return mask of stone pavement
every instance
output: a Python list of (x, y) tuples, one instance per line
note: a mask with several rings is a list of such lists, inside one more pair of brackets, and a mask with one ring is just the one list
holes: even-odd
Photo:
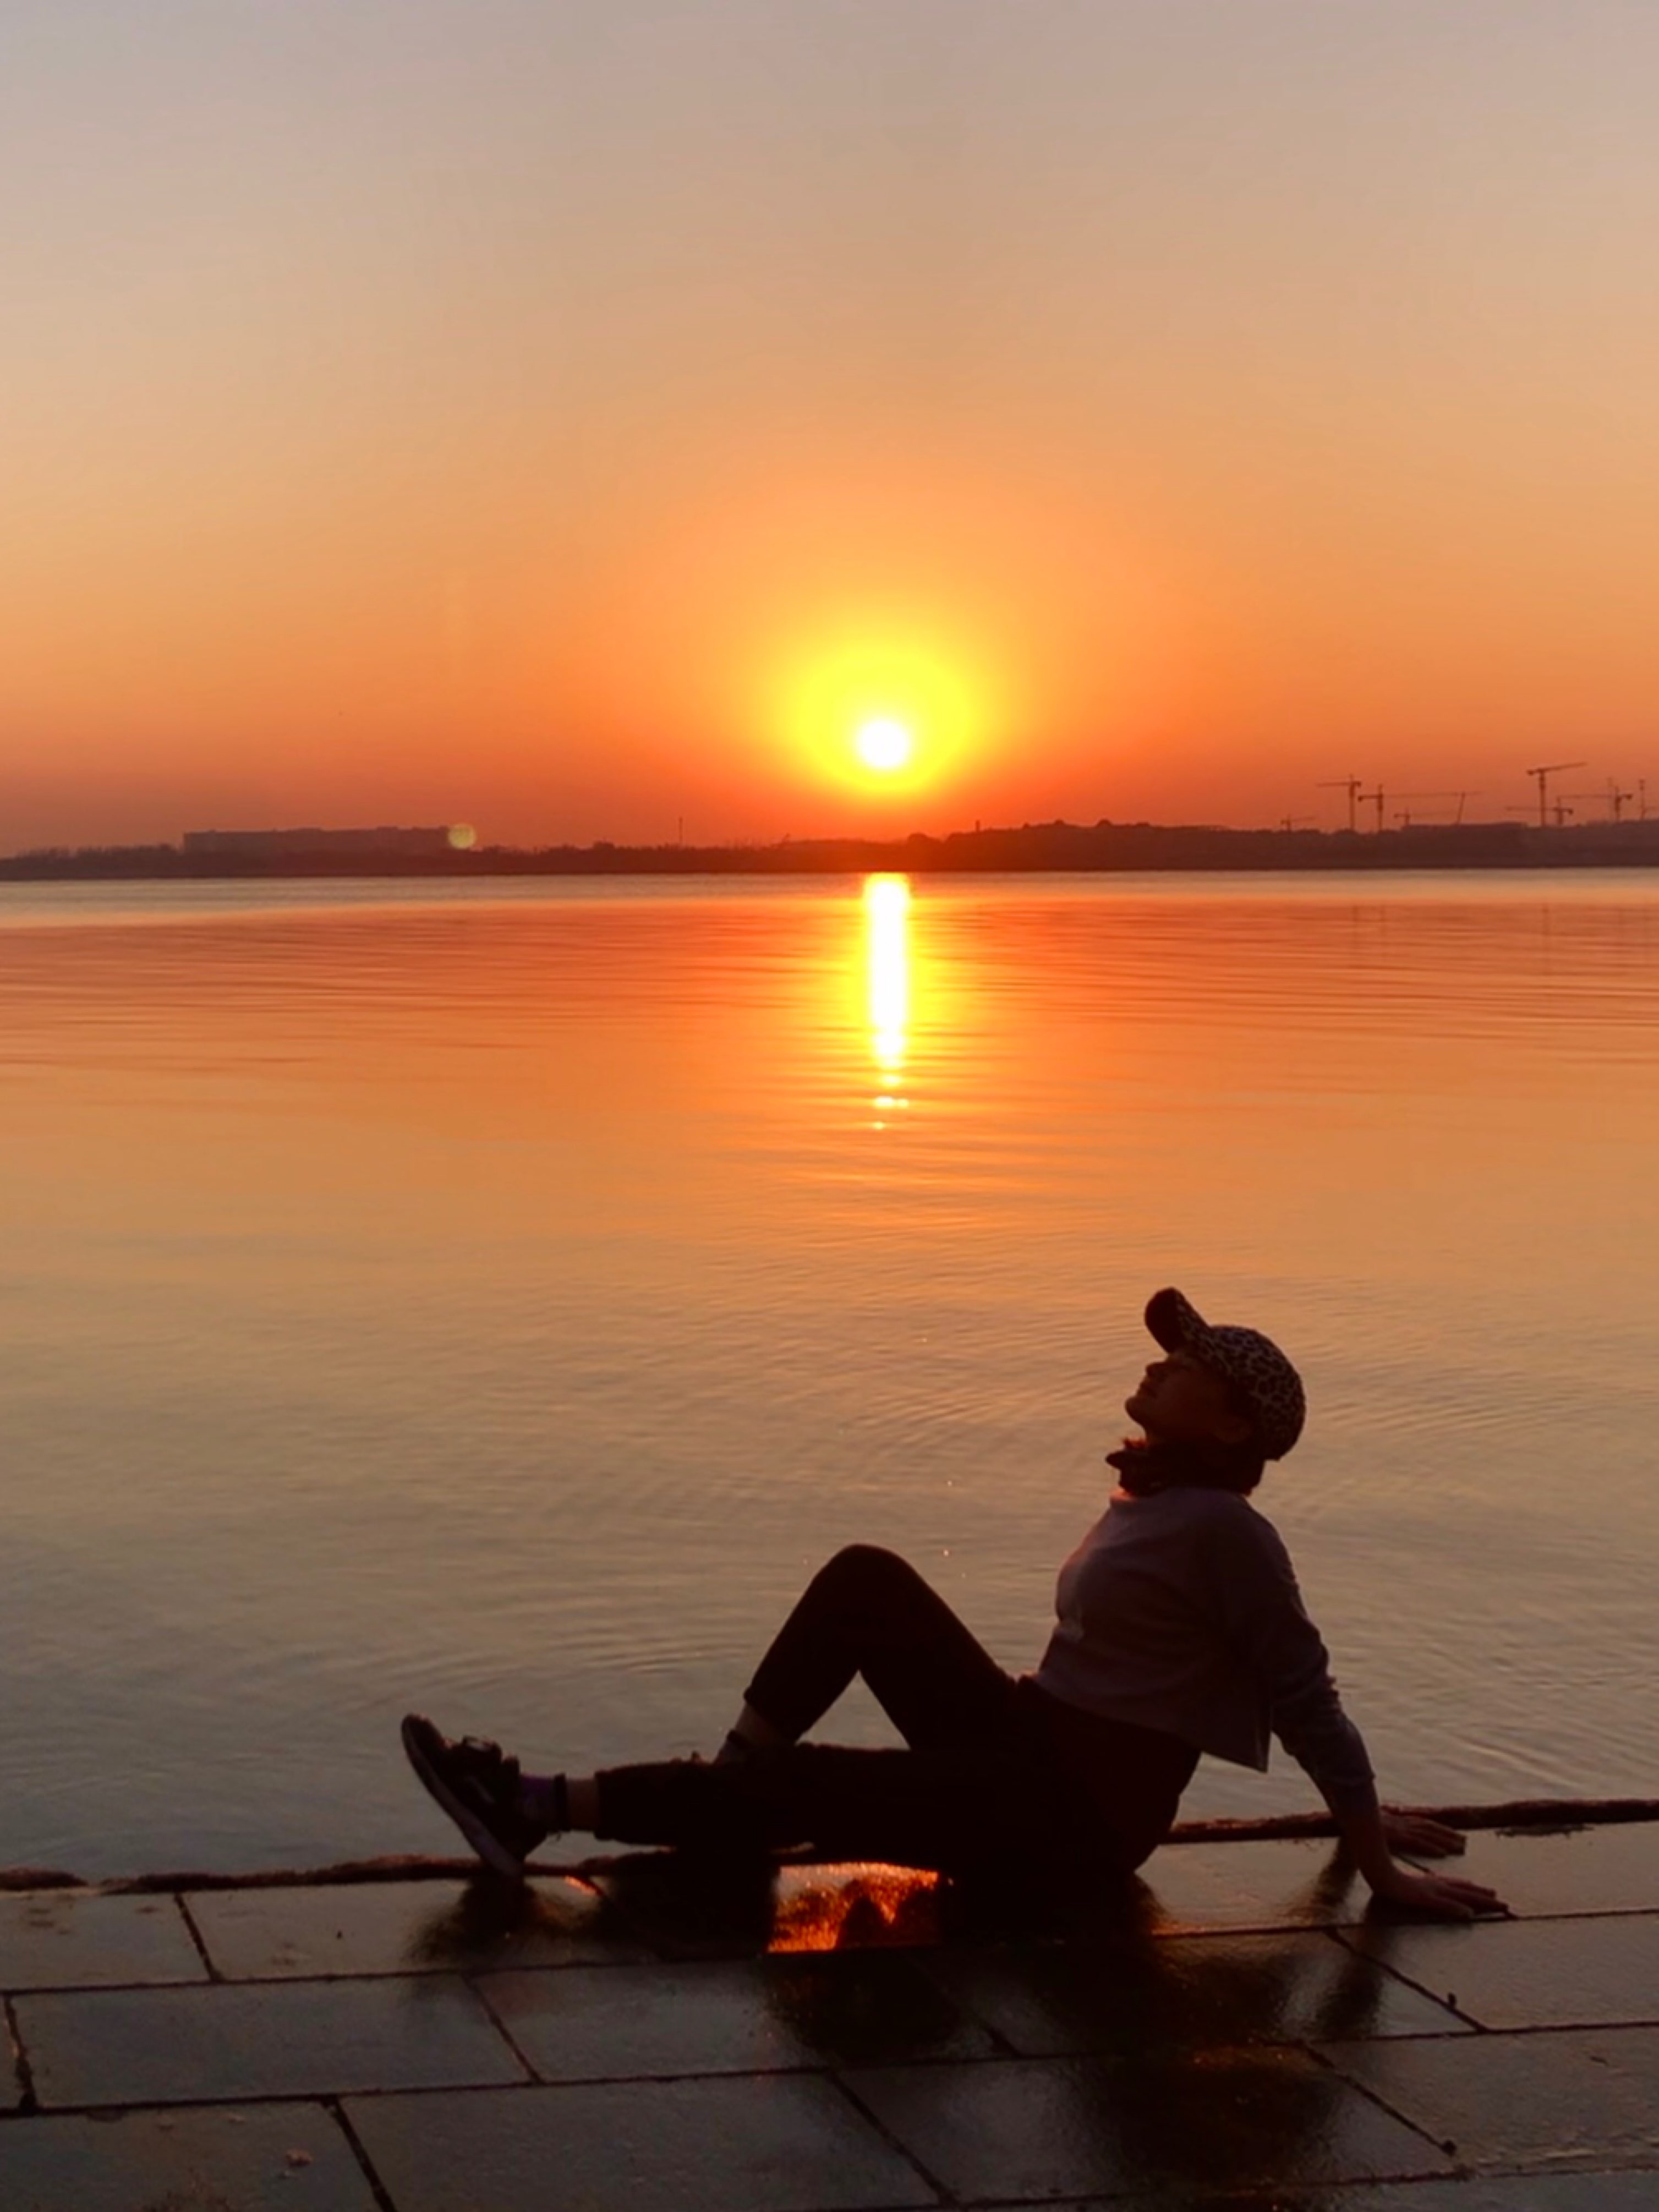
[(452, 1875), (331, 1882), (46, 1889), (0, 1897), (0, 1981), (12, 2057), (0, 2054), (0, 2207), (6, 2212), (895, 2212), (925, 2206), (1137, 2205), (1194, 2212), (1659, 2212), (1659, 1822), (1473, 1836), (1467, 1870), (1508, 1894), (1517, 1918), (1468, 1928), (1401, 1926), (1373, 1919), (1328, 1844), (1304, 1840), (1194, 1842), (1165, 1847), (1136, 1898), (1097, 1923), (1056, 1929), (1027, 1896), (973, 1897), (896, 1869), (791, 1867), (714, 1882), (654, 1854), (543, 1877), (524, 1890)]

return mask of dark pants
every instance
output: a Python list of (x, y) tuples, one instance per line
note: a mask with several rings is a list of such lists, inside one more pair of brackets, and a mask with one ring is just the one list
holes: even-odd
[(745, 1698), (784, 1735), (804, 1735), (857, 1676), (862, 1676), (910, 1747), (868, 1751), (803, 1743), (721, 1763), (684, 1760), (614, 1769), (601, 1773), (599, 1835), (606, 1840), (712, 1848), (808, 1846), (823, 1857), (866, 1858), (957, 1871), (1042, 1864), (1068, 1878), (1131, 1870), (1166, 1835), (1198, 1754), (1173, 1736), (1081, 1712), (1000, 1669), (937, 1594), (896, 1554), (856, 1546), (840, 1552), (814, 1578), (761, 1662)]

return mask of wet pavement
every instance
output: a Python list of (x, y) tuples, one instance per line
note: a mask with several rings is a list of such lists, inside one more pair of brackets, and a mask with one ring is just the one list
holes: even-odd
[(392, 1878), (221, 1886), (195, 1876), (154, 1891), (64, 1887), (0, 1896), (0, 1980), (11, 2055), (0, 2054), (0, 2205), (5, 2212), (899, 2212), (908, 2207), (1129, 2206), (1216, 2212), (1659, 2212), (1659, 1821), (1472, 1836), (1466, 1870), (1507, 1893), (1517, 1917), (1463, 1929), (1379, 1921), (1327, 1843), (1210, 1840), (1166, 1846), (1133, 1897), (1062, 1923), (1015, 1881), (981, 1894), (883, 1867), (705, 1870), (649, 1854), (510, 1887), (417, 1869)]

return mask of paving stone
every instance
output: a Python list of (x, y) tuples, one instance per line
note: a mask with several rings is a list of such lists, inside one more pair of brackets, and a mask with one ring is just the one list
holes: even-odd
[(1467, 1856), (1455, 1869), (1498, 1890), (1515, 1913), (1524, 1916), (1659, 1909), (1659, 1822), (1615, 1823), (1568, 1831), (1470, 1832)]
[(17, 2000), (18, 2021), (40, 2103), (48, 2107), (188, 2102), (521, 2081), (523, 2070), (480, 2002), (462, 1981), (432, 1978), (416, 1980), (218, 1985), (196, 1989), (44, 1995)]
[[(1653, 2212), (1659, 2203), (1659, 2171), (1622, 2171), (1592, 2173), (1444, 2179), (1370, 2185), (1340, 2185), (1312, 2191), (1285, 2191), (1270, 2186), (1263, 2191), (1160, 2194), (1154, 2199), (1115, 2197), (1067, 2200), (1052, 2212)], [(1030, 2201), (980, 2207), (978, 2212), (1029, 2212)]]
[(879, 2063), (905, 2058), (988, 2055), (995, 2048), (984, 2029), (970, 2021), (905, 1957), (851, 1953), (756, 1962), (735, 1961), (492, 1975), (480, 1979), (478, 1988), (537, 2075), (549, 2081), (579, 2081), (785, 2069), (838, 2063)]
[(40, 2117), (0, 2128), (0, 2202), (8, 2212), (375, 2212), (374, 2194), (343, 2134), (330, 2115), (313, 2104), (281, 2106), (126, 2113), (116, 2118)]
[(1328, 1840), (1287, 1839), (1164, 1845), (1143, 1869), (1150, 1925), (1170, 1930), (1230, 1928), (1264, 1929), (1354, 1923), (1364, 1917), (1370, 1893), (1355, 1872), (1336, 1858), (1334, 1845)]
[(1024, 2056), (1088, 2051), (1132, 2056), (1151, 2048), (1174, 2050), (1358, 2037), (1473, 2033), (1462, 2022), (1371, 1960), (1317, 1932), (1091, 1944), (952, 1949), (928, 1960), (927, 1971), (947, 1990)]
[(622, 1936), (612, 1914), (592, 1887), (556, 1876), (524, 1886), (499, 1882), (402, 1881), (332, 1887), (191, 1893), (185, 1901), (216, 1970), (229, 1979), (393, 1974), (518, 1965), (543, 1966), (648, 1956), (643, 1946)]
[(844, 2078), (853, 2093), (951, 2194), (974, 2203), (1201, 2188), (1213, 2192), (1270, 2183), (1288, 2191), (1304, 2184), (1448, 2172), (1449, 2159), (1302, 2053), (1267, 2050), (1202, 2053), (1189, 2060), (1150, 2054), (1132, 2063), (1048, 2059), (850, 2072)]
[[(1361, 2189), (1291, 2200), (1278, 2197), (1259, 2200), (1260, 2212), (1653, 2212), (1659, 2203), (1659, 2172), (1613, 2172), (1466, 2179)], [(1256, 2212), (1249, 2202), (1234, 2199), (1224, 2212)]]
[(1659, 2164), (1659, 2027), (1475, 2036), (1451, 2045), (1405, 2042), (1330, 2045), (1326, 2052), (1333, 2064), (1436, 2138), (1455, 2143), (1457, 2159), (1474, 2166), (1595, 2166), (1613, 2162)]
[(0, 1989), (14, 1993), (27, 1990), (201, 1982), (208, 1973), (172, 1896), (109, 1896), (76, 1891), (41, 1891), (0, 1899)]
[(1659, 2022), (1659, 1917), (1658, 1914), (1443, 1927), (1376, 1925), (1350, 1932), (1347, 1941), (1490, 2028)]
[(816, 2076), (786, 2075), (356, 2100), (347, 2108), (351, 2123), (399, 2212), (860, 2212), (860, 2209), (933, 2206), (938, 2196), (830, 2083)]

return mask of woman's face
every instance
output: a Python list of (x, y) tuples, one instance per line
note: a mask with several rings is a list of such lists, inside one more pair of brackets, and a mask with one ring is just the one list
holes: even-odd
[(1125, 1411), (1141, 1425), (1148, 1437), (1156, 1441), (1243, 1443), (1250, 1436), (1250, 1423), (1237, 1411), (1225, 1379), (1180, 1348), (1150, 1364), (1140, 1382), (1125, 1401)]

